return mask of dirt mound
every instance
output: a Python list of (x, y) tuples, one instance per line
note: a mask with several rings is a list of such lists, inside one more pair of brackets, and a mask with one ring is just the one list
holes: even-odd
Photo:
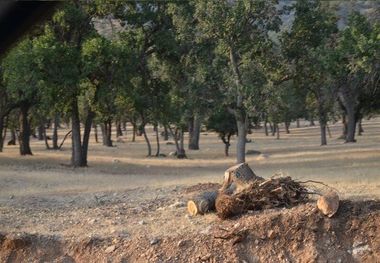
[(0, 262), (40, 262), (44, 261), (55, 262), (88, 262), (92, 260), (111, 262), (331, 262), (380, 262), (380, 201), (343, 201), (337, 213), (331, 218), (323, 216), (316, 208), (314, 203), (308, 203), (289, 209), (275, 209), (253, 212), (228, 220), (222, 220), (215, 218), (216, 224), (203, 225), (203, 230), (199, 232), (175, 233), (152, 240), (143, 235), (138, 235), (131, 237), (85, 237), (81, 240), (73, 239), (65, 239), (59, 236), (33, 235), (24, 233), (20, 234), (0, 234)]

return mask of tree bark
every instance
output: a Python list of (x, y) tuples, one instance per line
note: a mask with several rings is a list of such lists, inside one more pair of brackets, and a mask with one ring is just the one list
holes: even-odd
[(265, 135), (268, 136), (269, 135), (268, 130), (267, 124), (267, 120), (265, 119), (264, 123), (264, 127)]
[(5, 120), (5, 116), (0, 116), (0, 152), (3, 152), (4, 142), (6, 135), (6, 129)]
[(276, 139), (279, 140), (280, 138), (280, 131), (278, 123), (276, 123), (275, 126), (277, 136)]
[(98, 133), (97, 124), (93, 123), (94, 134), (95, 142), (98, 143), (99, 142), (98, 139)]
[(225, 150), (224, 152), (226, 157), (230, 156), (229, 155), (230, 140), (231, 134), (229, 134), (228, 133), (227, 138), (226, 140), (226, 135), (221, 136), (221, 138), (225, 146)]
[(95, 112), (88, 110), (87, 116), (85, 121), (83, 137), (82, 148), (82, 166), (87, 166), (87, 162), (88, 150), (90, 136), (92, 124), (93, 120), (95, 116)]
[(321, 142), (321, 146), (326, 145), (327, 145), (326, 129), (327, 119), (327, 114), (323, 105), (322, 99), (320, 98), (318, 109), (319, 120), (320, 128)]
[[(176, 147), (177, 158), (181, 159), (186, 158), (187, 158), (186, 155), (185, 151), (183, 147), (183, 139), (177, 137), (181, 137), (181, 134), (178, 135), (178, 136), (175, 134), (170, 126), (171, 125), (167, 126), (172, 137), (173, 137)], [(180, 145), (179, 141), (181, 142), (182, 146)], [(182, 143), (181, 141), (182, 139)]]
[(135, 142), (135, 139), (137, 131), (136, 123), (132, 122), (133, 129), (132, 136), (132, 142)]
[(190, 215), (194, 216), (200, 214), (204, 214), (208, 212), (216, 210), (215, 209), (215, 202), (218, 195), (218, 191), (213, 191), (209, 192), (205, 192), (198, 195), (192, 198), (188, 201), (187, 208)]
[(16, 132), (14, 128), (11, 129), (10, 141), (8, 141), (7, 145), (16, 145), (16, 139), (17, 135), (16, 137)]
[(140, 127), (141, 132), (142, 130), (142, 135), (143, 135), (145, 140), (147, 144), (148, 152), (147, 157), (150, 157), (152, 155), (151, 152), (151, 145), (148, 137), (146, 133), (145, 126), (145, 124), (142, 124)]
[(75, 97), (72, 101), (71, 105), (72, 117), (71, 123), (72, 129), (72, 151), (71, 162), (72, 166), (77, 167), (82, 167), (86, 166), (85, 162), (83, 162), (82, 147), (81, 140), (81, 136), (80, 123), (78, 107), (77, 102), (77, 98)]
[(37, 136), (40, 141), (44, 140), (44, 131), (45, 127), (44, 123), (41, 123), (38, 127), (38, 136)]
[(160, 147), (159, 134), (159, 130), (157, 125), (155, 125), (156, 129), (155, 128), (156, 140), (157, 149), (156, 152), (156, 157), (159, 157), (160, 153)]
[(20, 154), (23, 155), (32, 155), (32, 152), (30, 146), (30, 124), (28, 118), (28, 113), (30, 106), (28, 103), (22, 103), (20, 106), (19, 124), (20, 130), (19, 136)]
[(181, 159), (186, 158), (186, 155), (184, 145), (184, 133), (183, 129), (180, 129), (179, 134), (179, 151), (177, 153), (177, 158)]
[(234, 109), (234, 113), (237, 124), (238, 133), (237, 144), (237, 158), (236, 162), (239, 163), (245, 162), (245, 148), (246, 144), (247, 126), (246, 115), (243, 103), (243, 96), (241, 92), (243, 85), (240, 73), (238, 59), (234, 49), (231, 45), (230, 48), (230, 62), (235, 76), (235, 80), (237, 89), (236, 104), (236, 108)]
[(169, 133), (167, 127), (167, 125), (164, 125), (164, 141), (168, 141), (169, 137)]
[(54, 149), (56, 150), (59, 149), (58, 144), (58, 133), (59, 121), (59, 117), (57, 113), (54, 117), (54, 121), (53, 134), (52, 138), (53, 148)]
[(122, 127), (121, 129), (121, 124), (122, 123), (118, 122), (116, 124), (116, 136), (118, 137), (123, 136)]
[(201, 125), (199, 117), (196, 113), (195, 116), (190, 120), (189, 125), (189, 142), (188, 149), (191, 150), (199, 150), (199, 142)]
[(290, 133), (289, 128), (290, 126), (290, 122), (289, 121), (285, 121), (284, 123), (286, 132), (286, 134), (289, 134)]
[(112, 120), (107, 120), (102, 123), (104, 124), (101, 124), (102, 136), (102, 141), (104, 146), (111, 147), (113, 146), (112, 139)]
[(47, 150), (50, 150), (51, 148), (49, 144), (48, 139), (46, 133), (46, 129), (44, 125), (43, 127), (43, 132), (42, 130), (45, 145)]
[(361, 136), (364, 131), (364, 129), (362, 127), (362, 118), (359, 118), (358, 123), (357, 131), (358, 129), (357, 135), (360, 136)]
[(311, 117), (310, 121), (310, 125), (308, 126), (315, 126), (315, 123), (313, 117)]
[(273, 124), (271, 124), (271, 130), (272, 136), (275, 136), (276, 132), (276, 127), (277, 129), (276, 123), (273, 122)]

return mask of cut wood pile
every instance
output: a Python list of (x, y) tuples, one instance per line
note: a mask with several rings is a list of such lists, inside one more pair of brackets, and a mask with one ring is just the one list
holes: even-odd
[(314, 181), (299, 182), (294, 180), (288, 176), (284, 177), (277, 174), (268, 179), (257, 176), (246, 163), (241, 163), (226, 170), (222, 187), (217, 191), (201, 193), (188, 201), (188, 210), (191, 215), (203, 214), (209, 212), (216, 211), (219, 218), (224, 219), (250, 211), (267, 209), (281, 207), (285, 207), (289, 208), (304, 202), (308, 201), (310, 196), (316, 194), (321, 195), (317, 202), (317, 206), (322, 213), (330, 217), (335, 214), (339, 206), (339, 198), (336, 192), (330, 191), (324, 196), (319, 192), (309, 190), (308, 186), (310, 183), (326, 185), (322, 183)]

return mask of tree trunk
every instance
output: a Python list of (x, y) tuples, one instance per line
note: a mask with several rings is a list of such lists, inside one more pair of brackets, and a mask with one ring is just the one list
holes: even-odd
[(358, 136), (361, 136), (364, 131), (362, 127), (362, 118), (359, 118), (358, 123), (358, 128), (357, 126), (358, 133), (357, 131)]
[(290, 126), (290, 122), (289, 121), (285, 121), (284, 123), (286, 132), (286, 134), (289, 134), (290, 133), (289, 128)]
[(332, 139), (332, 135), (328, 124), (326, 124), (326, 128), (330, 139), (331, 137)]
[(319, 104), (318, 108), (319, 122), (320, 126), (321, 142), (321, 146), (326, 145), (327, 145), (326, 129), (327, 119), (327, 114), (323, 105), (324, 105), (321, 97), (318, 103)]
[(296, 120), (296, 127), (299, 128), (300, 128), (300, 122), (298, 118)]
[(236, 162), (239, 163), (245, 162), (245, 148), (246, 144), (247, 126), (247, 120), (243, 102), (243, 96), (240, 90), (244, 87), (240, 73), (239, 66), (238, 58), (233, 47), (234, 46), (230, 46), (230, 62), (235, 76), (235, 80), (237, 89), (236, 104), (236, 108), (234, 109), (234, 113), (237, 124), (238, 133), (237, 144), (237, 158)]
[(105, 120), (101, 126), (102, 132), (102, 137), (103, 145), (108, 147), (112, 147), (113, 145), (111, 137), (112, 135), (112, 120), (107, 120), (106, 122)]
[(264, 123), (264, 127), (265, 135), (268, 136), (269, 135), (268, 130), (267, 124), (267, 120), (265, 120)]
[(8, 141), (7, 145), (16, 145), (16, 139), (17, 135), (16, 137), (16, 132), (14, 128), (11, 129), (10, 141)]
[(146, 133), (145, 126), (145, 124), (142, 124), (140, 127), (141, 132), (142, 130), (142, 135), (143, 135), (145, 140), (147, 144), (148, 152), (147, 157), (150, 157), (151, 155), (151, 145), (148, 137)]
[(99, 142), (98, 139), (98, 133), (97, 124), (93, 123), (93, 127), (94, 131), (95, 142), (98, 143)]
[(5, 118), (4, 116), (0, 116), (0, 152), (3, 152), (4, 142), (6, 135), (6, 131)]
[(19, 125), (20, 129), (19, 137), (20, 153), (22, 155), (32, 155), (32, 153), (30, 147), (30, 126), (28, 118), (28, 113), (30, 106), (28, 103), (24, 103), (20, 105)]
[(313, 116), (311, 116), (310, 123), (309, 127), (310, 126), (315, 126), (315, 124)]
[(44, 131), (45, 127), (44, 123), (41, 123), (38, 127), (38, 136), (37, 136), (39, 141), (45, 140), (44, 139)]
[(156, 139), (157, 149), (156, 153), (156, 157), (159, 157), (160, 153), (160, 147), (159, 134), (159, 130), (157, 125), (155, 125), (156, 129), (155, 128)]
[(116, 127), (116, 136), (118, 137), (123, 136), (122, 128), (121, 127), (121, 123), (119, 122), (117, 122)]
[(237, 158), (236, 163), (241, 163), (245, 162), (245, 157), (246, 137), (246, 133), (247, 135), (246, 129), (245, 118), (242, 116), (243, 114), (236, 111), (235, 116), (237, 124), (238, 133), (237, 142), (237, 149), (236, 147), (237, 154)]
[(48, 139), (46, 133), (46, 129), (44, 125), (43, 127), (43, 131), (42, 131), (45, 144), (47, 150), (50, 150), (51, 148), (49, 144)]
[(124, 119), (122, 122), (122, 130), (126, 132), (127, 130), (127, 123)]
[(132, 142), (135, 142), (136, 132), (137, 134), (137, 128), (135, 123), (133, 121), (132, 123), (133, 128), (132, 137)]
[[(186, 154), (185, 151), (183, 147), (183, 138), (177, 138), (180, 137), (180, 133), (179, 136), (178, 136), (175, 134), (170, 126), (169, 124), (168, 129), (169, 131), (174, 140), (176, 147), (177, 158), (184, 159), (182, 158), (186, 158)], [(181, 141), (182, 139), (181, 146), (178, 141)]]
[(321, 138), (321, 146), (326, 145), (327, 145), (326, 130), (326, 124), (324, 122), (320, 122)]
[(276, 123), (275, 126), (277, 136), (276, 139), (279, 140), (280, 138), (280, 131), (278, 123)]
[(229, 155), (230, 140), (231, 134), (229, 134), (228, 133), (227, 138), (226, 140), (226, 135), (221, 136), (221, 138), (225, 146), (225, 156), (228, 157)]
[(169, 133), (166, 125), (164, 125), (164, 141), (168, 141), (169, 137)]
[(83, 160), (81, 138), (80, 122), (79, 115), (78, 107), (76, 98), (75, 97), (72, 101), (71, 108), (72, 114), (71, 118), (72, 136), (72, 148), (71, 165), (75, 167), (83, 167), (87, 165), (83, 162)]
[(53, 137), (52, 135), (53, 150), (54, 149), (56, 150), (59, 149), (58, 144), (58, 133), (59, 121), (59, 117), (57, 113), (54, 118)]
[(198, 115), (197, 114), (190, 120), (189, 125), (189, 143), (188, 148), (191, 150), (199, 150), (199, 145), (200, 131), (201, 125), (200, 120)]
[(92, 124), (93, 120), (95, 116), (95, 112), (88, 110), (87, 116), (85, 121), (83, 137), (82, 148), (82, 166), (87, 166), (87, 162), (88, 150), (90, 136)]
[(271, 130), (272, 136), (275, 136), (276, 132), (276, 129), (277, 127), (275, 123), (274, 123), (272, 124), (271, 125)]
[(346, 143), (351, 143), (356, 142), (355, 138), (356, 124), (356, 119), (355, 112), (353, 108), (354, 107), (349, 107), (349, 109), (347, 109), (347, 128)]
[(177, 153), (177, 158), (181, 159), (186, 158), (186, 155), (184, 147), (184, 133), (183, 129), (180, 129), (179, 134), (179, 151)]

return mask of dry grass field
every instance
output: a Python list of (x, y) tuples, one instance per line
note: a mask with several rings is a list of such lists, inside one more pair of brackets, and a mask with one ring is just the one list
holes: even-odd
[[(33, 156), (19, 157), (18, 146), (6, 146), (3, 153), (0, 153), (0, 201), (12, 196), (20, 196), (54, 194), (74, 192), (118, 191), (140, 187), (156, 187), (186, 185), (209, 182), (220, 182), (224, 171), (235, 162), (235, 145), (233, 140), (230, 157), (226, 158), (223, 154), (223, 145), (216, 134), (209, 132), (201, 134), (200, 151), (187, 151), (188, 159), (179, 160), (172, 157), (146, 158), (146, 146), (142, 137), (137, 137), (136, 143), (130, 142), (130, 131), (123, 138), (125, 143), (115, 143), (115, 147), (107, 147), (91, 142), (89, 150), (89, 167), (82, 169), (73, 169), (67, 166), (70, 160), (70, 141), (65, 142), (63, 151), (47, 151), (43, 142), (32, 139)], [(249, 137), (253, 142), (247, 144), (247, 150), (260, 151), (263, 155), (247, 155), (247, 162), (259, 176), (268, 177), (277, 172), (281, 172), (297, 179), (306, 180), (306, 179), (321, 180), (338, 189), (344, 197), (358, 197), (365, 198), (380, 197), (380, 118), (364, 122), (363, 126), (365, 131), (363, 136), (358, 136), (356, 144), (344, 144), (342, 140), (338, 140), (341, 130), (341, 124), (330, 125), (332, 136), (325, 147), (319, 146), (319, 126), (309, 127), (293, 128), (289, 134), (282, 133), (280, 141), (271, 136), (265, 136), (262, 130), (255, 130)], [(162, 141), (162, 153), (167, 154), (175, 150), (175, 145), (167, 145)], [(153, 132), (150, 132), (151, 138), (153, 143)]]

